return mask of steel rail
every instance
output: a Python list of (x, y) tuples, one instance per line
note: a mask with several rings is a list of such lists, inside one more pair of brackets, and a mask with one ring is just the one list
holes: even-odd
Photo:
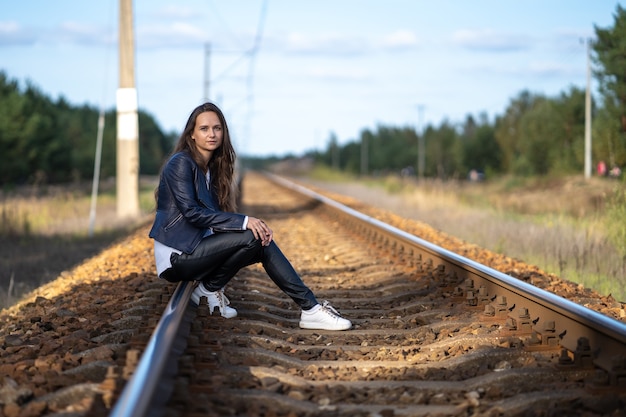
[(411, 253), (419, 252), (435, 257), (444, 262), (447, 267), (453, 269), (460, 279), (478, 279), (487, 284), (487, 288), (491, 294), (501, 289), (506, 293), (509, 311), (516, 307), (526, 307), (533, 317), (542, 317), (541, 324), (552, 322), (554, 326), (552, 337), (558, 338), (559, 344), (573, 353), (580, 349), (579, 340), (581, 335), (587, 338), (591, 347), (591, 354), (596, 365), (610, 372), (614, 365), (612, 356), (601, 353), (614, 351), (623, 355), (626, 344), (626, 324), (527, 283), (445, 249), (355, 210), (277, 175), (267, 173), (266, 175), (275, 182), (309, 197), (335, 209), (344, 214), (371, 226), (390, 239), (411, 247)]
[[(169, 399), (171, 392), (160, 392), (160, 390), (171, 391), (173, 384), (163, 383), (166, 376), (176, 374), (177, 359), (178, 355), (173, 353), (182, 353), (186, 346), (186, 337), (181, 337), (181, 332), (189, 330), (188, 326), (184, 326), (184, 319), (188, 310), (187, 306), (194, 287), (194, 282), (180, 282), (177, 286), (148, 343), (132, 376), (125, 386), (110, 415), (112, 417), (140, 417), (160, 415), (166, 409), (162, 406)], [(185, 346), (180, 346), (180, 342), (184, 342)]]
[[(368, 226), (381, 234), (375, 237), (383, 243), (395, 242), (410, 248), (406, 253), (431, 256), (443, 262), (461, 278), (486, 282), (488, 291), (498, 292), (500, 288), (506, 292), (509, 304), (526, 307), (533, 316), (541, 316), (543, 321), (554, 320), (560, 345), (573, 352), (577, 349), (579, 334), (586, 332), (593, 349), (593, 358), (596, 365), (610, 372), (612, 365), (611, 359), (601, 353), (608, 351), (623, 351), (626, 344), (626, 325), (594, 311), (445, 249), (360, 212), (277, 175), (266, 173), (267, 177), (276, 183), (319, 202), (341, 214)], [(188, 305), (194, 286), (192, 282), (180, 282), (174, 292), (144, 351), (135, 371), (122, 392), (109, 417), (136, 417), (159, 416), (165, 411), (165, 407), (174, 385), (166, 380), (176, 374), (177, 359), (186, 347), (186, 337), (181, 333), (189, 330), (189, 326), (183, 326), (186, 313), (191, 314)], [(560, 333), (561, 329), (569, 329)]]

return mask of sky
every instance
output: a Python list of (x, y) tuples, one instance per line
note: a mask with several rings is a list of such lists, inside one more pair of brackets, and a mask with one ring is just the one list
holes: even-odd
[[(222, 107), (238, 154), (247, 156), (300, 155), (310, 150), (326, 150), (332, 135), (341, 145), (358, 139), (365, 129), (376, 130), (378, 126), (423, 128), (428, 125), (462, 124), (469, 115), (495, 117), (504, 113), (508, 104), (524, 90), (554, 98), (574, 87), (585, 89), (587, 81), (587, 39), (594, 39), (595, 27), (612, 28), (617, 7), (624, 2), (601, 0), (314, 0), (134, 0), (133, 9), (135, 44), (135, 77), (139, 108), (151, 114), (164, 131), (179, 134), (192, 110), (207, 98)], [(56, 101), (61, 96), (73, 104), (113, 109), (119, 81), (118, 36), (119, 0), (25, 0), (0, 3), (0, 70), (23, 87), (29, 82)]]

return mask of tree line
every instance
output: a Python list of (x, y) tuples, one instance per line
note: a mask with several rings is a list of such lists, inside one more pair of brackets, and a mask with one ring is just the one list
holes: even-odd
[[(378, 126), (376, 130), (364, 129), (356, 139), (340, 147), (335, 135), (331, 133), (326, 150), (308, 154), (318, 161), (334, 168), (357, 174), (370, 174), (392, 172), (414, 173), (419, 165), (418, 141), (423, 139), (423, 174), (428, 177), (447, 178), (460, 178), (473, 171), (488, 175), (509, 174), (524, 176), (545, 175), (564, 175), (582, 173), (585, 165), (585, 90), (573, 87), (554, 98), (524, 90), (511, 99), (503, 114), (490, 121), (486, 114), (470, 115), (459, 125), (446, 120), (437, 126), (429, 125), (419, 134), (413, 127)], [(592, 107), (592, 162), (597, 165), (602, 160), (609, 170), (614, 167), (619, 170), (626, 165), (626, 10), (617, 5), (614, 27), (605, 29), (594, 26), (596, 38), (591, 44), (595, 78), (599, 81), (600, 100), (595, 100)]]
[[(446, 120), (437, 125), (428, 125), (419, 133), (412, 127), (379, 126), (374, 130), (364, 129), (357, 138), (342, 146), (332, 133), (325, 150), (309, 152), (307, 156), (334, 168), (358, 174), (367, 174), (392, 172), (414, 174), (419, 165), (418, 158), (424, 161), (422, 175), (440, 178), (462, 178), (472, 171), (492, 175), (496, 174), (533, 175), (563, 175), (583, 172), (585, 155), (585, 90), (573, 87), (555, 97), (523, 91), (511, 99), (506, 109), (492, 121), (484, 114), (470, 115), (460, 124)], [(53, 101), (28, 81), (24, 90), (4, 73), (0, 72), (0, 185), (40, 182), (58, 183), (92, 178), (93, 171), (99, 109), (89, 105), (73, 106), (62, 97)], [(599, 83), (600, 100), (594, 100), (592, 109), (593, 131), (592, 162), (604, 161), (609, 168), (626, 166), (626, 10), (618, 5), (614, 15), (615, 25), (605, 29), (594, 26), (596, 38), (592, 44), (595, 77)], [(171, 152), (176, 133), (163, 133), (153, 116), (139, 109), (139, 129), (140, 175), (157, 175), (164, 158)], [(101, 169), (102, 178), (114, 176), (116, 161), (116, 110), (105, 112)], [(266, 159), (244, 158), (244, 166), (255, 168), (264, 166), (277, 160), (274, 156)], [(423, 152), (418, 153), (418, 141), (423, 142)]]
[[(90, 179), (93, 175), (100, 109), (89, 105), (73, 106), (63, 96), (54, 101), (29, 82), (22, 89), (17, 81), (9, 78), (4, 72), (0, 72), (0, 153), (2, 160), (0, 164), (0, 185), (34, 183), (58, 183)], [(175, 135), (163, 133), (154, 118), (143, 110), (138, 111), (139, 126), (140, 174), (152, 175), (158, 173), (164, 158), (171, 150)], [(105, 111), (105, 125), (102, 138), (101, 174), (103, 178), (114, 176), (116, 169), (116, 110)]]

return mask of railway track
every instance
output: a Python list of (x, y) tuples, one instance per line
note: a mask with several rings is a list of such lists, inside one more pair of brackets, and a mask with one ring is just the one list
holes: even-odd
[[(230, 320), (208, 315), (206, 306), (186, 306), (191, 285), (168, 286), (155, 278), (145, 244), (131, 252), (124, 242), (119, 248), (131, 270), (118, 269), (119, 282), (100, 282), (108, 292), (98, 293), (99, 303), (90, 307), (76, 306), (59, 315), (61, 299), (37, 298), (31, 303), (62, 318), (74, 337), (89, 324), (95, 328), (82, 338), (85, 351), (67, 342), (72, 355), (42, 354), (32, 339), (45, 332), (31, 313), (30, 336), (24, 325), (13, 325), (9, 339), (3, 335), (0, 371), (6, 371), (15, 383), (0, 387), (0, 402), (5, 416), (40, 415), (72, 410), (82, 415), (136, 416), (140, 407), (150, 415), (204, 416), (400, 416), (404, 415), (443, 416), (605, 416), (626, 415), (626, 324), (620, 322), (438, 247), (363, 214), (356, 214), (324, 198), (288, 184), (274, 184), (266, 178), (251, 176), (244, 181), (245, 211), (268, 220), (278, 243), (320, 299), (327, 299), (355, 324), (352, 330), (338, 333), (298, 329), (299, 310), (271, 282), (259, 266), (243, 269), (225, 290), (240, 316)], [(90, 358), (98, 382), (81, 382), (58, 390), (67, 371), (54, 372), (54, 359), (72, 369), (68, 362), (80, 362), (80, 356)], [(178, 360), (157, 365), (158, 350), (169, 343), (150, 335), (160, 319), (175, 323), (179, 338), (170, 342)], [(36, 387), (43, 391), (45, 375), (57, 378), (55, 393), (28, 397), (20, 370), (41, 382)], [(109, 307), (118, 308), (112, 325), (104, 325), (104, 317), (85, 319), (87, 310), (106, 316)], [(8, 364), (19, 353), (30, 353), (30, 358)], [(35, 365), (46, 358), (47, 374)], [(2, 390), (11, 391), (14, 400), (3, 399)], [(144, 382), (157, 394), (149, 398)], [(80, 290), (95, 288), (94, 283), (86, 283)], [(164, 375), (149, 375), (156, 367)], [(112, 266), (101, 260), (109, 272)], [(64, 334), (57, 339), (72, 339)]]

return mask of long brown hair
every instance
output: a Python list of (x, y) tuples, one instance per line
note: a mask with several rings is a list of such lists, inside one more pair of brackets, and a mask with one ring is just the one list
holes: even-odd
[[(219, 206), (222, 211), (233, 212), (236, 210), (236, 203), (238, 190), (234, 181), (234, 175), (236, 154), (231, 141), (226, 121), (222, 111), (213, 103), (207, 102), (195, 108), (190, 115), (185, 127), (174, 148), (173, 153), (184, 151), (189, 152), (198, 165), (206, 174), (207, 168), (210, 172), (211, 185), (216, 191)], [(197, 117), (203, 112), (214, 112), (218, 117), (222, 126), (223, 132), (223, 138), (222, 145), (214, 151), (212, 156), (208, 163), (208, 166), (205, 165), (199, 153), (191, 136), (194, 129)]]

